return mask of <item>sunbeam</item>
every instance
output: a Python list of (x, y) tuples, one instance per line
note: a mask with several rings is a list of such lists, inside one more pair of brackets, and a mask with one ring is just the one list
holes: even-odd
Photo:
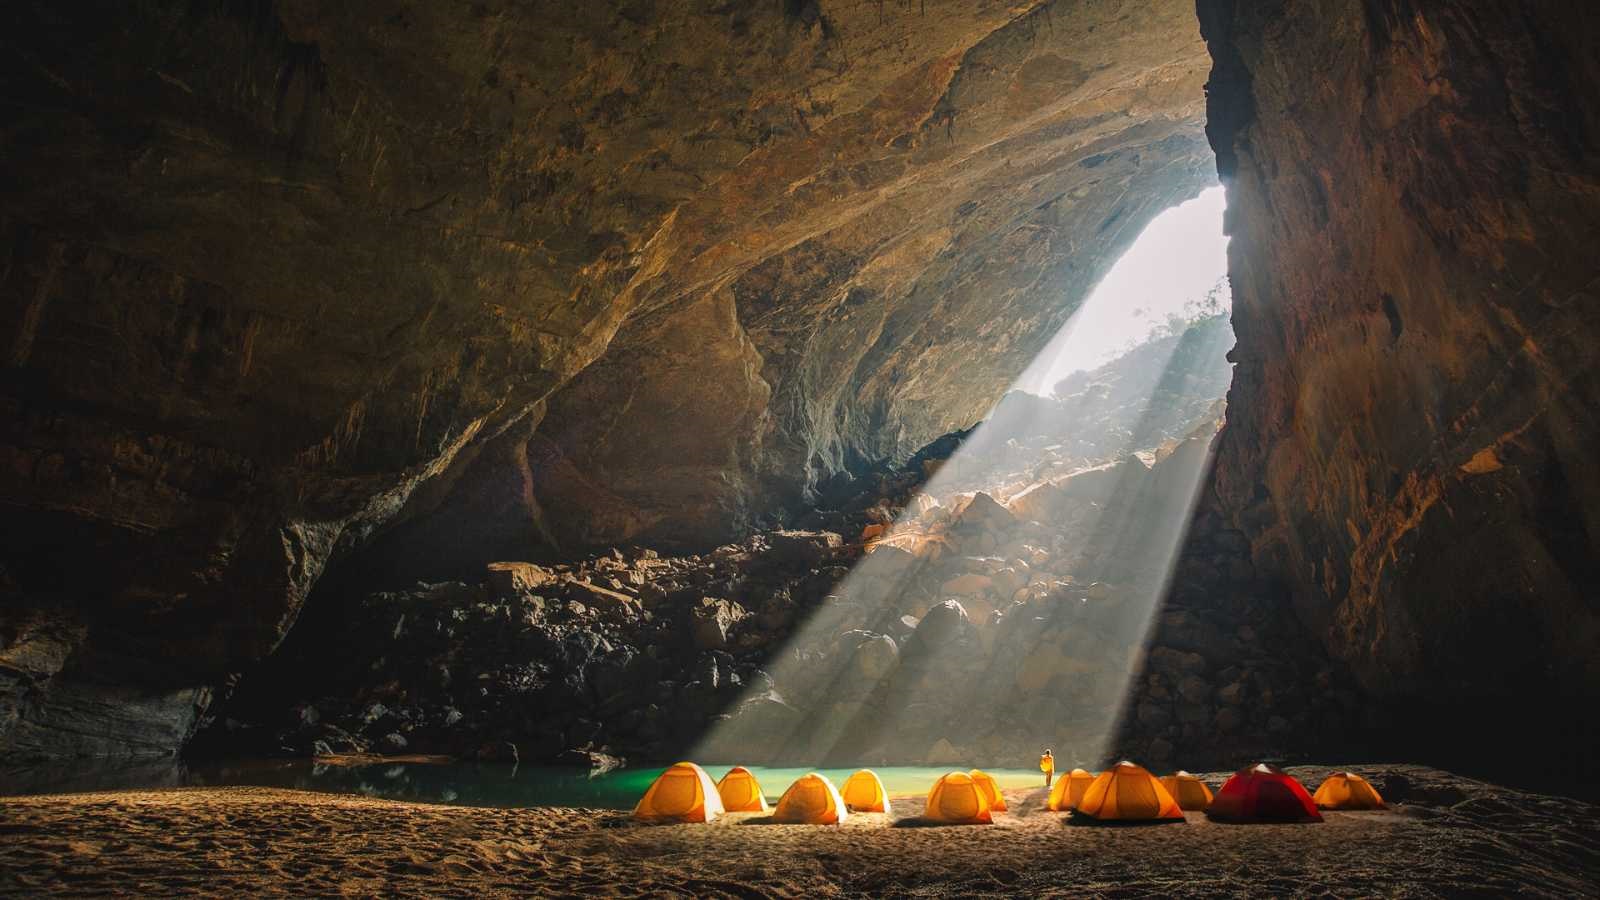
[[(1223, 273), (1220, 188), (1158, 217), (986, 419), (947, 459), (917, 459), (932, 476), (893, 523), (870, 528), (861, 537), (863, 554), (850, 573), (768, 666), (772, 683), (751, 688), (695, 747), (695, 758), (717, 761), (840, 766), (860, 763), (1019, 765), (1049, 746), (1064, 764), (1096, 765), (1107, 752), (1205, 474), (1229, 370), (1225, 355), (1232, 340), (1215, 287)], [(1148, 277), (1150, 259), (1183, 245), (1187, 283), (1176, 287)], [(1121, 350), (1114, 365), (1093, 369)]]

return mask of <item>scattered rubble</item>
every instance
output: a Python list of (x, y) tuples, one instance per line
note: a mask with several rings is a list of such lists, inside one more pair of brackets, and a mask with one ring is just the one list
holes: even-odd
[[(1173, 542), (1188, 511), (1186, 485), (1202, 465), (1221, 410), (1210, 405), (1196, 426), (1150, 450), (1109, 461), (1075, 457), (1049, 428), (1018, 431), (982, 472), (954, 454), (971, 432), (943, 438), (906, 462), (829, 484), (817, 507), (794, 524), (698, 555), (663, 557), (650, 549), (615, 549), (578, 561), (548, 566), (511, 560), (489, 563), (481, 584), (445, 583), (375, 594), (346, 604), (341, 622), (317, 631), (338, 636), (338, 646), (289, 645), (273, 659), (277, 674), (248, 682), (202, 736), (204, 745), (291, 753), (442, 753), (497, 761), (602, 763), (617, 756), (662, 760), (686, 752), (709, 734), (732, 743), (701, 748), (749, 763), (830, 761), (940, 764), (963, 761), (1025, 765), (1046, 745), (1063, 761), (1094, 765), (1109, 746), (1161, 766), (1180, 746), (1190, 767), (1290, 752), (1299, 740), (1356, 726), (1360, 704), (1348, 680), (1303, 641), (1267, 585), (1251, 585), (1248, 545), (1219, 522), (1201, 519), (1177, 564), (1152, 546)], [(1169, 601), (1149, 622), (1155, 598), (1165, 591)]]

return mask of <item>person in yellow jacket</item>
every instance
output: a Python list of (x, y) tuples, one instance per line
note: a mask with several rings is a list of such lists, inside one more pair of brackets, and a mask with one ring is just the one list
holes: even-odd
[(1053, 779), (1054, 767), (1054, 761), (1053, 754), (1051, 749), (1045, 749), (1039, 760), (1039, 768), (1044, 773), (1046, 790), (1050, 788)]

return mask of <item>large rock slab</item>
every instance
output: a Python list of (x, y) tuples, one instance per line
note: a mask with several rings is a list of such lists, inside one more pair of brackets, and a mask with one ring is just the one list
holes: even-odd
[[(1600, 320), (1593, 250), (1600, 238), (1600, 109), (1582, 100), (1600, 92), (1600, 71), (1593, 62), (1600, 23), (1584, 6), (1549, 4), (1526, 8), (1446, 0), (1425, 4), (1383, 0), (1348, 7), (1204, 0), (1197, 5), (1216, 64), (1209, 89), (1209, 130), (1229, 192), (1236, 373), (1216, 460), (1215, 496), (1230, 521), (1247, 537), (1261, 576), (1285, 585), (1299, 615), (1377, 696), (1433, 708), (1445, 730), (1471, 741), (1462, 713), (1491, 704), (1558, 742), (1574, 739), (1556, 720), (1600, 697), (1600, 608), (1594, 604), (1600, 491), (1592, 448), (1600, 438)], [(1502, 719), (1501, 733), (1529, 735)]]

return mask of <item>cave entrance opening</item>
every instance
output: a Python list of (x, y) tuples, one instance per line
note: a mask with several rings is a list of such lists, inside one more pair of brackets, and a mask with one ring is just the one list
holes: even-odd
[[(1056, 393), (1062, 380), (1076, 373), (1092, 372), (1161, 337), (1178, 335), (1198, 324), (1223, 320), (1232, 307), (1227, 277), (1227, 237), (1223, 229), (1225, 190), (1215, 185), (1155, 216), (1109, 270), (1015, 384), (1017, 389), (1044, 396)], [(1231, 328), (1223, 327), (1219, 336), (1231, 339)]]
[(765, 685), (753, 689), (695, 746), (693, 758), (709, 763), (757, 761), (785, 765), (898, 764), (1020, 766), (1049, 747), (1061, 766), (1098, 766), (1119, 744), (1118, 729), (1204, 480), (1231, 375), (1223, 188), (1214, 187), (1154, 218), (992, 411), (948, 458), (923, 461), (932, 475), (898, 518), (863, 538), (867, 551), (825, 604), (812, 613), (769, 667), (781, 699)]

